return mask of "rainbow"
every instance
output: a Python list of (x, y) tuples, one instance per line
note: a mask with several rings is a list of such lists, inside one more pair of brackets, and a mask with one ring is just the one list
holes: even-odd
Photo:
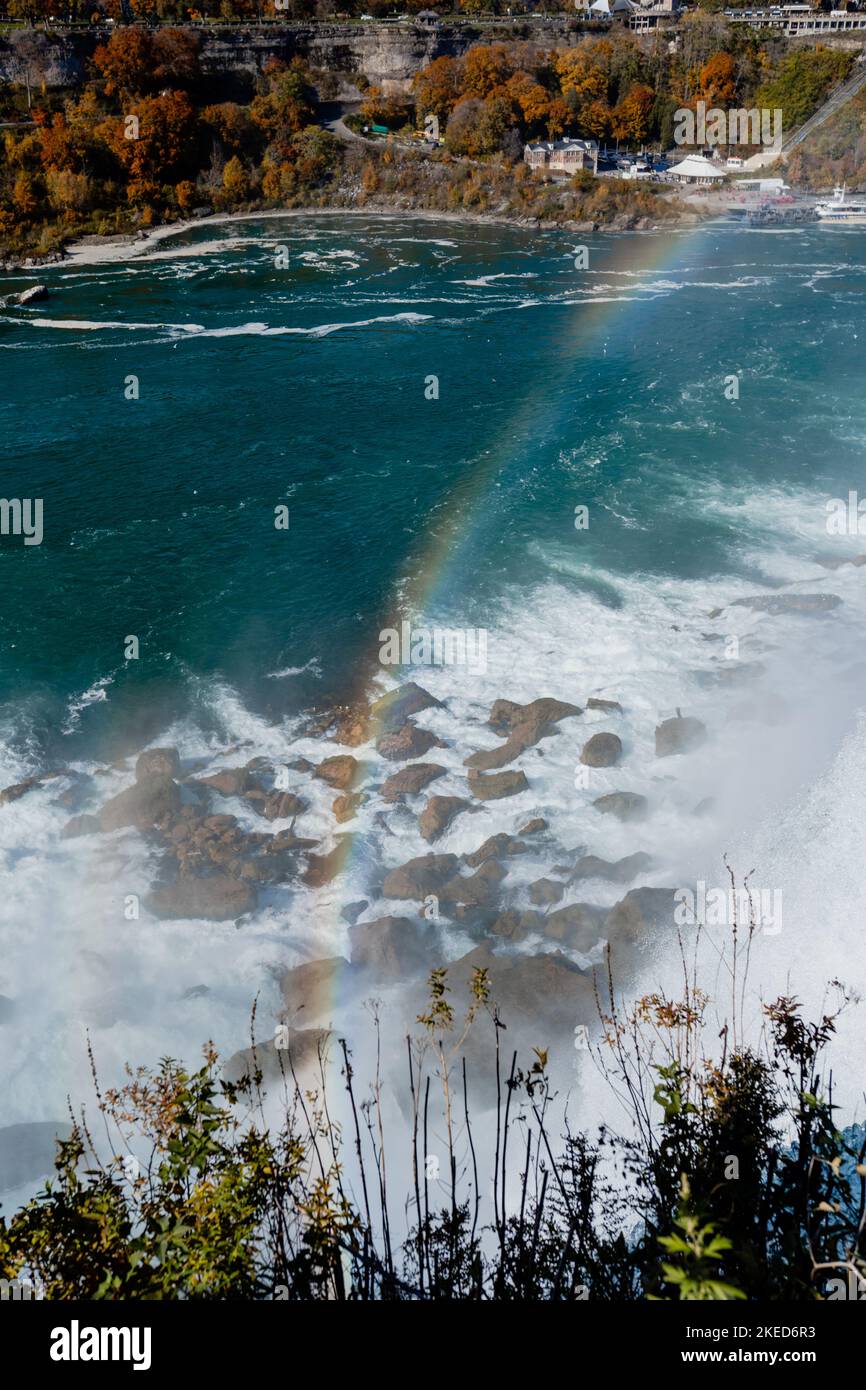
[[(393, 610), (382, 616), (375, 629), (398, 628), (406, 618), (416, 621), (440, 606), (454, 574), (471, 572), (472, 554), (485, 545), (485, 537), (496, 523), (495, 489), (501, 497), (520, 482), (526, 461), (539, 440), (561, 430), (563, 437), (574, 427), (567, 414), (580, 359), (590, 352), (629, 354), (630, 330), (635, 316), (653, 314), (657, 296), (629, 293), (629, 280), (694, 266), (695, 258), (707, 255), (714, 227), (707, 223), (688, 229), (612, 236), (603, 244), (604, 264), (597, 272), (593, 266), (594, 252), (590, 247), (590, 274), (623, 277), (623, 291), (595, 299), (579, 298), (559, 304), (563, 325), (552, 370), (541, 393), (529, 392), (473, 469), (456, 484), (447, 505), (409, 553), (407, 567), (413, 577)], [(347, 874), (365, 832), (360, 829), (344, 834), (337, 851), (330, 859), (336, 875), (322, 904), (332, 931), (346, 902)], [(339, 989), (326, 1001), (332, 1023), (339, 1029), (340, 1009)], [(381, 720), (370, 717), (366, 747), (382, 733)], [(357, 703), (366, 705), (370, 695), (364, 679)], [(414, 666), (396, 680), (413, 678)]]

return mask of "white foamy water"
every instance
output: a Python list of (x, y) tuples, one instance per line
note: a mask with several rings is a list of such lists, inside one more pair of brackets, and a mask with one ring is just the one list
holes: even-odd
[[(755, 883), (783, 893), (782, 932), (760, 938), (753, 953), (753, 979), (765, 998), (791, 988), (813, 1009), (832, 975), (866, 991), (866, 958), (858, 948), (866, 906), (858, 853), (866, 786), (866, 732), (859, 717), (863, 680), (859, 654), (866, 629), (866, 574), (852, 565), (831, 573), (810, 561), (823, 532), (816, 498), (815, 533), (791, 533), (790, 521), (812, 515), (801, 497), (772, 493), (705, 503), (743, 510), (743, 553), (758, 558), (768, 579), (787, 584), (783, 592), (833, 592), (844, 604), (826, 617), (765, 615), (729, 603), (762, 590), (756, 582), (664, 579), (589, 571), (572, 548), (532, 545), (548, 576), (532, 590), (506, 593), (488, 639), (486, 672), (424, 667), (403, 672), (447, 703), (416, 718), (450, 745), (427, 755), (447, 768), (434, 792), (466, 797), (465, 756), (500, 742), (485, 723), (497, 697), (527, 702), (544, 694), (584, 706), (590, 694), (621, 703), (623, 715), (588, 710), (520, 757), (529, 789), (462, 814), (435, 846), (437, 852), (467, 853), (497, 831), (515, 832), (534, 816), (548, 820), (550, 843), (509, 863), (507, 893), (523, 907), (527, 885), (576, 848), (613, 860), (642, 849), (655, 864), (634, 886), (726, 885), (723, 853), (741, 875), (755, 868)], [(349, 952), (342, 904), (367, 897), (366, 920), (400, 907), (370, 898), (369, 878), (430, 849), (417, 830), (423, 795), (411, 807), (387, 805), (374, 794), (349, 826), (334, 825), (331, 789), (297, 772), (290, 785), (309, 803), (296, 828), (326, 852), (349, 830), (355, 843), (345, 876), (320, 891), (293, 884), (266, 889), (257, 912), (245, 923), (156, 922), (143, 907), (137, 922), (124, 916), (129, 894), (143, 899), (158, 872), (160, 852), (132, 831), (68, 840), (59, 838), (70, 809), (57, 801), (72, 779), (54, 779), (0, 810), (0, 854), (7, 886), (0, 907), (3, 950), (0, 991), (14, 1001), (15, 1025), (7, 1031), (2, 1123), (63, 1117), (66, 1096), (90, 1094), (85, 1039), (90, 1035), (104, 1084), (118, 1079), (126, 1062), (152, 1061), (167, 1053), (193, 1060), (206, 1038), (228, 1052), (245, 1045), (251, 1001), (260, 995), (260, 1035), (268, 1033), (278, 1001), (277, 976), (294, 962)], [(228, 685), (192, 681), (210, 733), (192, 719), (167, 729), (156, 742), (177, 745), (188, 769), (205, 772), (263, 757), (274, 767), (290, 755), (315, 761), (346, 749), (253, 714)], [(688, 756), (658, 759), (654, 747), (654, 727), (678, 709), (705, 721), (711, 739)], [(601, 728), (620, 734), (625, 754), (618, 768), (588, 770), (589, 785), (575, 784), (582, 744)], [(647, 795), (651, 812), (644, 822), (623, 824), (594, 810), (593, 799), (616, 789)], [(96, 777), (84, 810), (92, 810), (133, 780), (130, 768)], [(573, 887), (563, 900), (612, 905), (626, 889), (596, 881)], [(842, 1035), (851, 1096), (864, 1063), (861, 1027), (852, 1024)], [(241, 798), (219, 798), (213, 809), (235, 815), (246, 829), (270, 829)], [(646, 969), (671, 980), (671, 941), (658, 940)], [(454, 958), (473, 944), (462, 930), (448, 926), (442, 954)], [(20, 754), (1, 766), (4, 786), (34, 770)], [(395, 769), (370, 748), (351, 750), (383, 776)], [(107, 677), (73, 703), (77, 706), (111, 697)], [(519, 949), (551, 949), (551, 942), (535, 937)], [(308, 668), (274, 672), (282, 679)], [(712, 810), (694, 812), (709, 797)], [(734, 638), (737, 659), (725, 654)]]

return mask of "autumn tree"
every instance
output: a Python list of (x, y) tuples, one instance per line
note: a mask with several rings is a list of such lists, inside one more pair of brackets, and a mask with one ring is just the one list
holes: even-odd
[(567, 51), (558, 57), (555, 66), (563, 94), (573, 93), (580, 106), (588, 102), (601, 99), (607, 100), (608, 92), (608, 80), (606, 74), (594, 60), (590, 50), (581, 47)]
[(487, 45), (476, 45), (470, 48), (463, 59), (463, 86), (465, 93), (473, 97), (485, 98), (497, 88), (505, 85), (514, 72), (514, 66), (505, 46), (501, 44)]
[(413, 85), (418, 112), (422, 117), (429, 113), (435, 114), (441, 122), (445, 123), (463, 94), (463, 65), (461, 60), (446, 56), (435, 59), (415, 75)]
[(175, 182), (196, 169), (198, 150), (198, 117), (186, 93), (169, 91), (156, 96), (144, 98), (133, 107), (131, 114), (136, 117), (138, 124), (137, 138), (128, 139), (125, 120), (111, 117), (99, 127), (98, 133), (125, 171), (128, 181), (127, 195), (130, 202), (153, 202), (159, 199), (162, 185)]
[(361, 118), (371, 124), (383, 125), (391, 129), (398, 129), (407, 124), (411, 116), (411, 105), (407, 100), (384, 94), (378, 87), (370, 86), (359, 112)]
[(734, 58), (727, 52), (718, 52), (706, 62), (700, 70), (697, 86), (701, 98), (710, 106), (725, 107), (737, 101), (735, 67)]
[(279, 152), (288, 148), (293, 137), (315, 120), (315, 98), (307, 71), (303, 65), (295, 62), (288, 69), (271, 71), (267, 79), (267, 91), (258, 95), (253, 101), (250, 108), (251, 119), (264, 133), (269, 143)]
[(252, 155), (260, 144), (262, 134), (261, 127), (252, 120), (247, 109), (233, 102), (224, 102), (205, 107), (201, 114), (204, 125), (209, 128), (220, 149), (231, 154)]
[(149, 34), (136, 26), (114, 30), (107, 45), (99, 45), (94, 52), (93, 65), (103, 80), (105, 92), (108, 96), (117, 95), (122, 99), (134, 99), (146, 91), (152, 79), (152, 42)]
[(239, 158), (235, 154), (226, 164), (223, 171), (222, 187), (226, 202), (230, 205), (243, 201), (249, 197), (250, 191), (250, 184), (249, 173)]
[(171, 28), (162, 28), (153, 36), (151, 56), (153, 83), (160, 88), (165, 86), (187, 88), (193, 85), (200, 76), (199, 53), (199, 34), (187, 29)]
[(649, 120), (654, 100), (654, 94), (651, 88), (636, 83), (613, 110), (611, 117), (611, 130), (615, 139), (638, 144), (642, 143), (647, 137), (649, 130)]
[(510, 102), (518, 108), (527, 133), (541, 128), (548, 119), (551, 99), (547, 90), (524, 71), (517, 71), (508, 81), (503, 88), (495, 90), (506, 96)]
[(580, 127), (583, 135), (601, 142), (607, 137), (611, 130), (612, 114), (605, 100), (597, 99), (585, 103), (581, 109), (580, 116)]

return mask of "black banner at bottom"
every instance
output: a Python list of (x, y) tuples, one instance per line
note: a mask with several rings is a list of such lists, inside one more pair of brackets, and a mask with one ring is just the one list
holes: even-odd
[[(294, 1303), (196, 1303), (112, 1302), (82, 1303), (0, 1300), (0, 1330), (6, 1351), (48, 1380), (98, 1377), (101, 1371), (161, 1376), (189, 1371), (227, 1378), (281, 1365), (288, 1370), (297, 1357), (325, 1357), (321, 1370), (331, 1374), (343, 1356), (358, 1370), (369, 1335), (381, 1335), (384, 1318), (398, 1338), (409, 1328), (418, 1333), (413, 1314), (383, 1306)], [(829, 1374), (862, 1352), (863, 1325), (857, 1312), (822, 1303), (761, 1305), (737, 1303), (657, 1303), (605, 1304), (581, 1302), (558, 1308), (533, 1305), (530, 1323), (522, 1306), (522, 1332), (510, 1304), (508, 1326), (500, 1324), (493, 1305), (452, 1309), (463, 1368), (473, 1345), (487, 1374), (500, 1351), (511, 1356), (525, 1335), (527, 1352), (541, 1335), (547, 1355), (562, 1335), (564, 1355), (606, 1354), (618, 1378), (631, 1370), (643, 1376), (683, 1368), (759, 1366), (768, 1371), (804, 1366)], [(447, 1330), (438, 1320), (428, 1325), (422, 1312), (422, 1324), (442, 1351)], [(328, 1334), (327, 1351), (317, 1339), (320, 1329)]]

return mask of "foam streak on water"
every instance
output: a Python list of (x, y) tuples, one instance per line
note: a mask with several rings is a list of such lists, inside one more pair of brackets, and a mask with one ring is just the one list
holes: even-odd
[[(866, 412), (853, 368), (865, 281), (856, 239), (830, 246), (818, 231), (777, 239), (732, 228), (693, 239), (593, 238), (589, 276), (574, 273), (572, 238), (489, 227), (309, 218), (279, 227), (291, 253), (288, 273), (274, 270), (274, 225), (263, 220), (207, 243), (207, 229), (134, 262), (56, 270), (51, 313), (8, 315), (0, 345), (11, 383), (0, 413), (22, 446), (12, 463), (46, 499), (46, 542), (37, 555), (3, 545), (1, 785), (50, 767), (63, 773), (0, 810), (0, 990), (14, 1008), (3, 1029), (5, 1078), (0, 1123), (63, 1117), (65, 1097), (89, 1095), (85, 1035), (90, 1032), (104, 1084), (168, 1052), (192, 1060), (207, 1037), (229, 1052), (245, 1044), (252, 999), (268, 1021), (278, 1003), (277, 974), (288, 965), (349, 950), (341, 904), (365, 896), (383, 871), (427, 850), (411, 808), (369, 800), (351, 826), (355, 847), (343, 882), (317, 891), (293, 883), (266, 890), (257, 913), (242, 925), (126, 919), (125, 898), (148, 893), (162, 852), (134, 832), (61, 840), (70, 811), (92, 811), (133, 779), (132, 763), (110, 764), (147, 743), (176, 744), (188, 772), (346, 751), (300, 734), (302, 707), (356, 691), (378, 648), (380, 626), (406, 603), (415, 622), (488, 630), (488, 668), (403, 671), (447, 703), (417, 718), (445, 741), (436, 793), (466, 796), (465, 755), (496, 742), (485, 722), (493, 700), (553, 696), (584, 706), (590, 694), (621, 702), (622, 716), (588, 712), (522, 756), (529, 790), (459, 818), (435, 848), (459, 854), (542, 815), (551, 827), (547, 846), (508, 867), (514, 901), (564, 853), (581, 847), (611, 860), (644, 849), (656, 862), (640, 881), (655, 886), (726, 883), (723, 857), (784, 897), (784, 929), (755, 944), (753, 974), (765, 997), (790, 986), (814, 1009), (830, 975), (866, 990), (860, 828), (866, 820), (863, 639), (866, 635), (866, 569), (819, 565), (866, 548), (859, 537), (828, 538), (825, 501), (859, 484)], [(654, 726), (679, 708), (706, 723), (711, 739), (688, 758), (657, 759)], [(837, 595), (843, 603), (826, 617), (759, 614), (733, 601), (774, 591)], [(298, 832), (334, 847), (333, 791), (297, 772), (290, 785), (309, 802)], [(575, 786), (581, 744), (600, 728), (622, 736), (624, 763)], [(649, 797), (649, 819), (629, 826), (598, 815), (591, 800), (620, 788)], [(845, 1093), (853, 1108), (866, 1057), (856, 1021), (841, 1033)], [(54, 405), (35, 389), (28, 356), (38, 342), (45, 373), (63, 385)], [(623, 890), (598, 881), (570, 894), (609, 907)], [(671, 978), (669, 943), (657, 941), (645, 977)], [(218, 808), (261, 830), (248, 804), (228, 798)], [(441, 941), (450, 958), (472, 944), (456, 926)], [(142, 660), (125, 663), (121, 645), (130, 632), (142, 637)], [(290, 504), (290, 531), (274, 532), (273, 507)], [(126, 373), (141, 378), (140, 401), (123, 401)], [(392, 770), (372, 748), (354, 751), (384, 775)], [(740, 378), (740, 400), (727, 401), (722, 386), (731, 372)], [(577, 505), (589, 506), (589, 530), (574, 529)], [(390, 907), (372, 899), (367, 918)]]

